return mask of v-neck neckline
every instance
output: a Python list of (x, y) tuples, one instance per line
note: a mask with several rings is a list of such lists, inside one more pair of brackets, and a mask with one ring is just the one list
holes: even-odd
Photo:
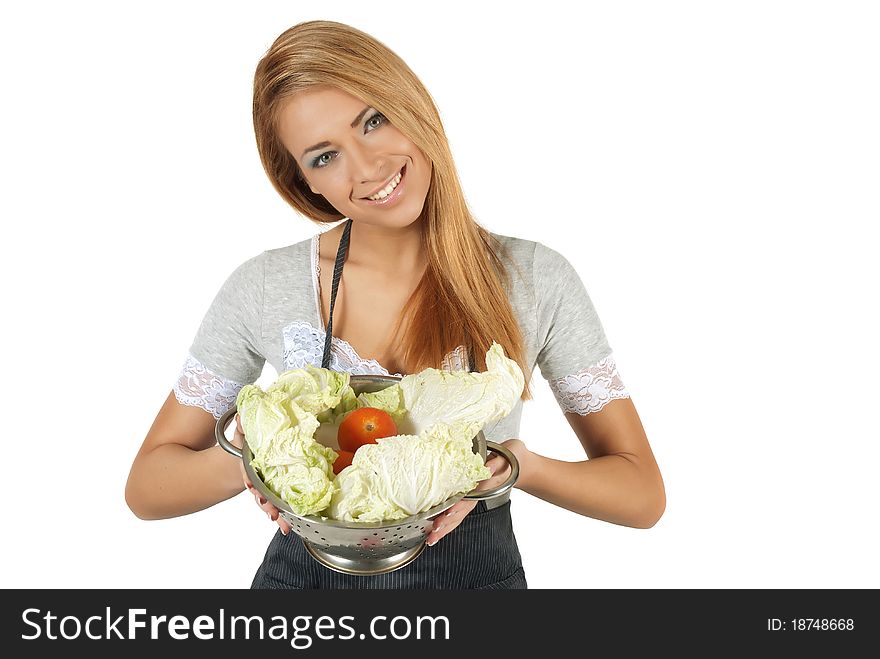
[[(316, 315), (321, 336), (326, 337), (326, 327), (324, 322), (320, 291), (320, 233), (312, 235), (311, 243), (311, 273), (313, 281), (313, 293)], [(386, 374), (397, 377), (405, 377), (406, 373), (392, 373), (377, 360), (363, 358), (353, 346), (346, 340), (334, 335), (331, 339), (331, 350), (334, 342), (346, 347), (351, 355), (364, 364), (374, 364)], [(443, 359), (443, 363), (451, 357), (458, 356), (466, 365), (468, 358), (467, 350), (461, 345), (447, 353)], [(464, 351), (463, 356), (460, 351)], [(466, 371), (467, 366), (463, 366)]]
[[(326, 327), (324, 319), (321, 298), (320, 271), (320, 233), (312, 236), (312, 245), (311, 256), (313, 288), (316, 312), (320, 331), (326, 337)], [(331, 338), (331, 349), (333, 342), (338, 342), (345, 345), (358, 360), (363, 363), (373, 363), (383, 370), (386, 374), (397, 377), (403, 377), (408, 374), (402, 373), (392, 373), (376, 359), (364, 359), (355, 348), (346, 340), (334, 335)]]

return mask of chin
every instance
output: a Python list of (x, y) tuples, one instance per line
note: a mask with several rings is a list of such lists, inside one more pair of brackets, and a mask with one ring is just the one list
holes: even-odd
[(394, 228), (404, 228), (420, 221), (425, 202), (424, 197), (416, 209), (413, 204), (402, 205), (398, 208), (385, 210), (373, 209), (366, 209), (359, 207), (352, 207), (348, 215), (353, 221), (377, 227)]
[(411, 214), (401, 215), (395, 218), (391, 217), (383, 217), (351, 216), (353, 222), (379, 228), (396, 229), (403, 229), (421, 221), (421, 212), (414, 216)]

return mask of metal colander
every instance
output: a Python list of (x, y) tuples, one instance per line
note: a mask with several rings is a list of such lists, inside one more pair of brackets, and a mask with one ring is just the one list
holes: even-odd
[[(503, 456), (511, 466), (511, 474), (504, 483), (492, 489), (455, 495), (427, 511), (402, 519), (389, 522), (371, 523), (348, 522), (294, 514), (289, 505), (268, 488), (251, 465), (252, 455), (246, 441), (243, 450), (231, 444), (224, 433), (238, 411), (234, 406), (217, 420), (215, 432), (218, 442), (226, 451), (243, 460), (245, 472), (255, 488), (280, 511), (280, 515), (301, 538), (309, 554), (323, 565), (339, 572), (358, 575), (374, 575), (389, 572), (403, 567), (417, 558), (426, 547), (426, 539), (433, 526), (433, 519), (462, 499), (485, 500), (503, 495), (512, 488), (519, 475), (519, 466), (516, 458), (508, 449), (494, 442), (487, 441), (481, 430), (473, 439), (474, 452), (479, 454), (485, 462), (488, 450)], [(350, 384), (356, 394), (379, 391), (400, 380), (398, 376), (368, 375), (351, 375)]]

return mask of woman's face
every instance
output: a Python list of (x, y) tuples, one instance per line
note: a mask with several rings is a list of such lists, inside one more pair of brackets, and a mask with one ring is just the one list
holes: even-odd
[(340, 213), (356, 221), (384, 227), (404, 227), (415, 221), (421, 213), (429, 187), (432, 165), (421, 150), (376, 110), (354, 96), (333, 87), (324, 87), (295, 95), (282, 108), (278, 122), (279, 139), (296, 160), (311, 191), (322, 195)]

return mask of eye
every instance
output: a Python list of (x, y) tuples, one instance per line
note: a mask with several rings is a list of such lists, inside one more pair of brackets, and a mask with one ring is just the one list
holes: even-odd
[(321, 154), (312, 160), (311, 166), (314, 168), (319, 168), (324, 167), (330, 163), (332, 158), (337, 152), (333, 151), (329, 151)]
[(365, 124), (365, 128), (372, 130), (376, 128), (381, 125), (387, 121), (386, 117), (381, 113), (377, 112), (368, 119)]

